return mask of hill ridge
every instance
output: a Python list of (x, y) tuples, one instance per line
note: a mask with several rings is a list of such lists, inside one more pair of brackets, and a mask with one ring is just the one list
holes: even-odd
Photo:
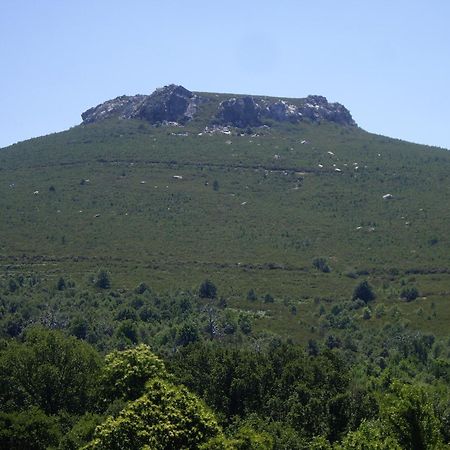
[(289, 99), (261, 96), (194, 93), (179, 85), (172, 84), (157, 89), (149, 95), (120, 96), (102, 103), (83, 112), (81, 116), (84, 124), (93, 123), (114, 117), (125, 119), (141, 119), (153, 124), (178, 124), (183, 125), (197, 116), (203, 105), (214, 103), (215, 105), (205, 118), (205, 125), (234, 126), (240, 128), (265, 125), (270, 126), (271, 122), (283, 122), (298, 123), (306, 120), (313, 122), (327, 121), (346, 126), (357, 126), (347, 108), (339, 103), (329, 103), (326, 97), (318, 95), (310, 95), (305, 98)]

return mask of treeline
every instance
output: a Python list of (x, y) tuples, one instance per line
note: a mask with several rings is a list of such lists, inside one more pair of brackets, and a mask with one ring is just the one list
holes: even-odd
[[(62, 277), (51, 287), (34, 276), (16, 276), (0, 283), (0, 449), (148, 448), (157, 449), (188, 448), (224, 449), (445, 449), (450, 440), (450, 342), (415, 330), (394, 317), (381, 328), (364, 326), (367, 309), (374, 315), (385, 314), (372, 306), (373, 296), (368, 283), (359, 283), (346, 302), (317, 303), (318, 326), (314, 336), (306, 345), (299, 345), (268, 332), (256, 332), (255, 317), (251, 312), (229, 307), (227, 299), (221, 298), (214, 284), (206, 280), (193, 292), (157, 293), (144, 283), (131, 290), (111, 290), (107, 272), (101, 271), (82, 286)], [(247, 302), (263, 301), (250, 289)]]
[(339, 352), (328, 350), (317, 356), (308, 355), (301, 347), (275, 340), (259, 350), (228, 348), (215, 341), (190, 344), (174, 354), (166, 364), (144, 344), (122, 351), (114, 351), (103, 357), (90, 345), (74, 337), (66, 337), (59, 331), (31, 327), (19, 340), (2, 341), (0, 353), (0, 449), (123, 449), (288, 449), (446, 449), (450, 440), (450, 403), (448, 382), (419, 383), (397, 379), (389, 369), (381, 376), (362, 374), (347, 364)]

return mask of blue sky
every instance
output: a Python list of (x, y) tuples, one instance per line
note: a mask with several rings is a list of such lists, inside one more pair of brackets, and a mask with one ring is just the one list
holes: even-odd
[(319, 94), (345, 105), (361, 127), (369, 131), (414, 142), (450, 148), (450, 34), (448, 30), (450, 2), (446, 0), (408, 1), (399, 0), (355, 1), (350, 0), (240, 1), (215, 2), (211, 1), (67, 0), (0, 0), (0, 76), (1, 96), (0, 119), (0, 147), (28, 138), (63, 130), (80, 123), (81, 112), (108, 99), (124, 94), (151, 93), (155, 88), (172, 83), (181, 84), (191, 90), (200, 91), (259, 94), (288, 97), (303, 97), (310, 94)]

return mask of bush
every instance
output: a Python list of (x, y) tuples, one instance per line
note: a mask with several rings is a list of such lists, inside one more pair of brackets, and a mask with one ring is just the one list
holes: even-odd
[(135, 292), (138, 294), (143, 294), (144, 292), (149, 290), (149, 286), (144, 282), (142, 282), (136, 287)]
[(315, 268), (320, 271), (324, 273), (329, 273), (331, 270), (326, 261), (324, 258), (315, 258), (312, 263)]
[(112, 286), (111, 285), (110, 279), (108, 274), (105, 270), (101, 270), (98, 274), (94, 284), (97, 288), (104, 289), (108, 289)]
[(371, 301), (375, 299), (375, 295), (372, 289), (372, 288), (367, 281), (363, 281), (356, 286), (354, 290), (352, 299), (355, 300), (360, 299), (367, 303), (367, 302)]
[(415, 300), (419, 295), (417, 288), (413, 287), (409, 288), (404, 288), (401, 292), (400, 297), (408, 302)]
[(247, 294), (247, 300), (251, 301), (255, 301), (257, 300), (257, 296), (254, 290), (255, 289), (250, 289)]
[(215, 285), (209, 280), (205, 280), (200, 286), (199, 290), (199, 294), (200, 298), (207, 298), (212, 299), (216, 298), (217, 294), (217, 289)]

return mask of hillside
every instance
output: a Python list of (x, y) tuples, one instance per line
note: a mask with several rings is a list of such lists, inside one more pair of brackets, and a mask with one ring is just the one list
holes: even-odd
[[(421, 328), (444, 331), (450, 315), (449, 241), (448, 236), (450, 193), (447, 184), (450, 154), (443, 150), (409, 143), (369, 133), (357, 127), (346, 109), (340, 105), (346, 112), (347, 122), (329, 120), (330, 116), (275, 119), (259, 114), (265, 124), (248, 115), (257, 108), (235, 111), (224, 118), (224, 106), (231, 96), (223, 94), (189, 93), (197, 100), (193, 116), (178, 123), (126, 117), (108, 102), (83, 114), (85, 122), (69, 130), (16, 144), (0, 151), (0, 206), (2, 211), (0, 252), (4, 278), (15, 273), (37, 273), (52, 281), (66, 273), (78, 281), (102, 267), (109, 270), (114, 287), (133, 287), (143, 280), (158, 291), (194, 290), (204, 278), (211, 278), (231, 304), (241, 305), (249, 289), (254, 289), (259, 297), (269, 293), (276, 299), (275, 304), (259, 304), (250, 308), (264, 309), (283, 322), (282, 299), (293, 302), (303, 314), (272, 327), (278, 331), (298, 334), (308, 320), (304, 315), (318, 298), (348, 300), (357, 279), (368, 279), (376, 287), (379, 302), (405, 308), (398, 295), (405, 284), (419, 289), (422, 307), (427, 312), (433, 304), (439, 313), (433, 323), (414, 316)], [(306, 100), (235, 96), (253, 104), (304, 105)], [(85, 119), (106, 107), (123, 115)], [(311, 262), (323, 257), (331, 270), (328, 274), (316, 269)], [(232, 116), (240, 127), (227, 124)]]
[(318, 96), (293, 99), (193, 92), (171, 84), (148, 95), (122, 96), (86, 110), (81, 124), (65, 131), (26, 141), (0, 150), (0, 412), (0, 448), (134, 450), (139, 448), (259, 450), (450, 449), (450, 296), (448, 151), (404, 142), (361, 130), (345, 106)]

